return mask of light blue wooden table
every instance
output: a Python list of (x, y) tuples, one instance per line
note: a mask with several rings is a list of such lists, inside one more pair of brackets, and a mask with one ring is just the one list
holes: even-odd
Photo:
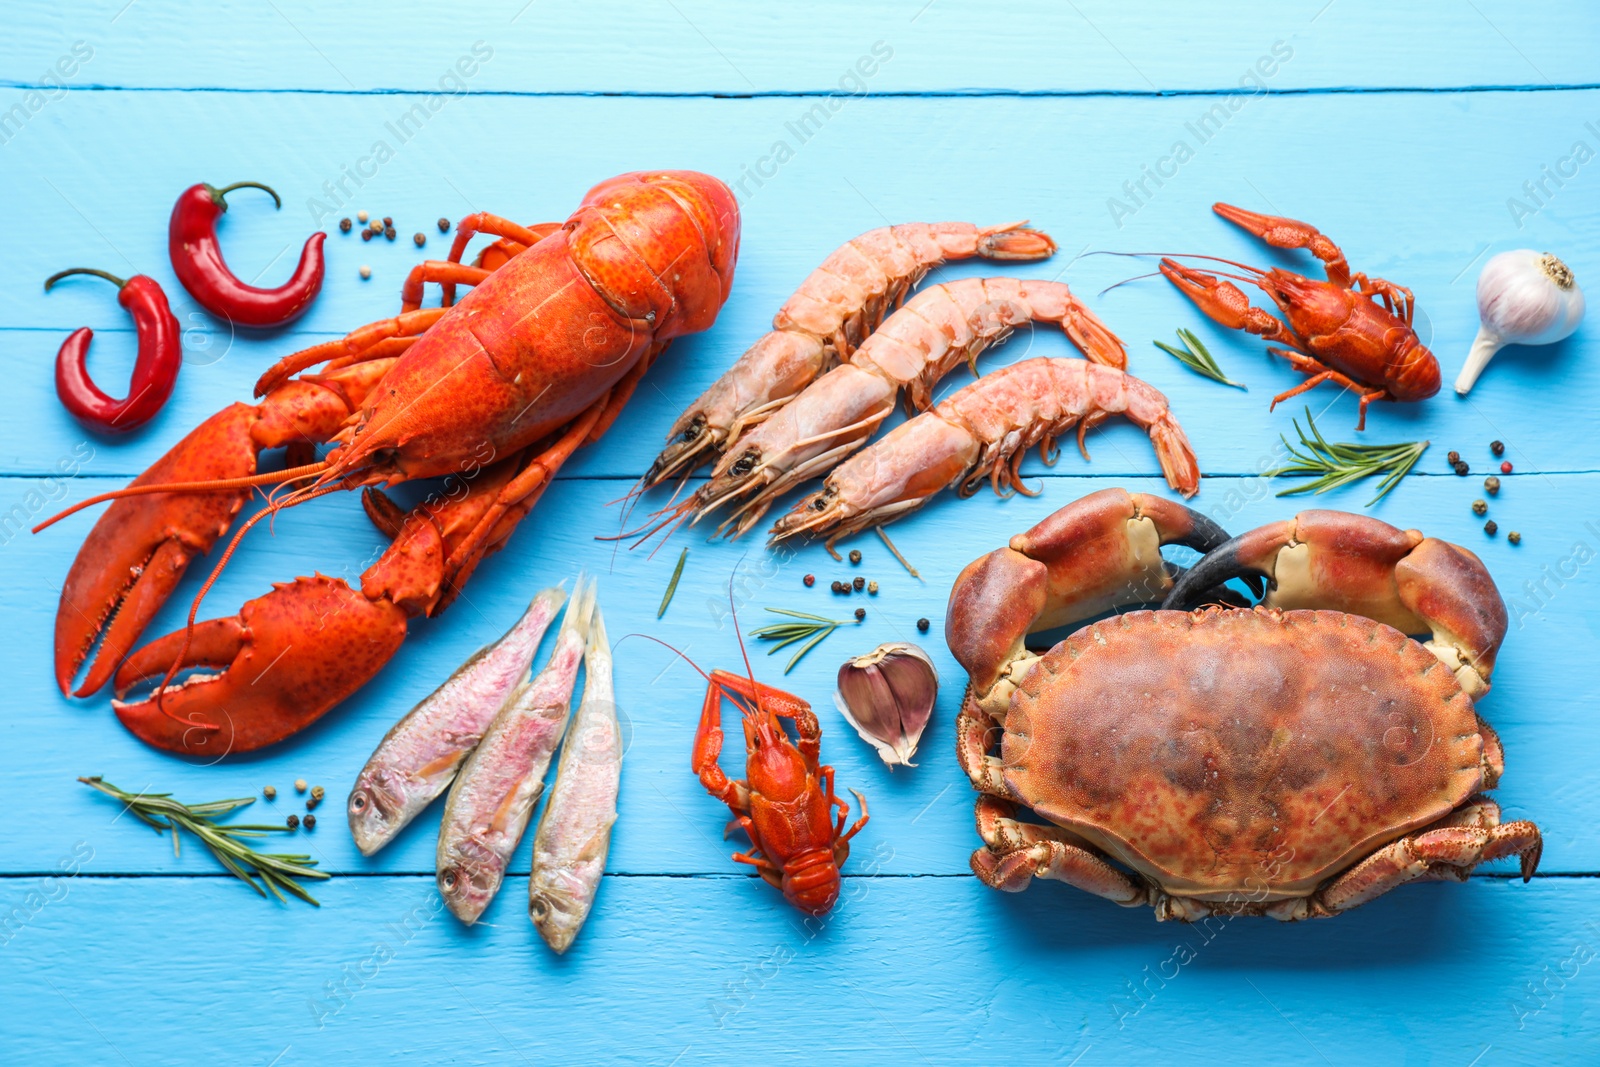
[[(1118, 425), (1092, 437), (1093, 464), (1066, 454), (1037, 499), (943, 498), (893, 532), (928, 581), (913, 581), (868, 537), (861, 571), (883, 585), (863, 627), (834, 635), (786, 679), (824, 712), (824, 757), (873, 801), (839, 908), (810, 925), (728, 859), (722, 812), (688, 772), (700, 680), (662, 648), (634, 639), (619, 650), (617, 687), (631, 736), (610, 870), (591, 923), (565, 959), (549, 953), (524, 918), (526, 850), (484, 924), (465, 930), (440, 908), (431, 873), (437, 808), (373, 861), (353, 849), (339, 809), (355, 773), (388, 725), (515, 616), (532, 591), (586, 568), (598, 573), (612, 635), (654, 633), (708, 665), (738, 662), (720, 598), (737, 567), (747, 628), (767, 605), (844, 612), (825, 587), (849, 571), (812, 546), (781, 565), (758, 542), (692, 545), (686, 572), (666, 620), (652, 617), (677, 551), (649, 557), (596, 542), (677, 412), (759, 334), (784, 296), (838, 243), (886, 221), (1030, 219), (1060, 239), (1062, 255), (1016, 273), (1066, 278), (1129, 343), (1132, 369), (1170, 395), (1208, 474), (1196, 505), (1237, 531), (1295, 511), (1259, 473), (1300, 408), (1266, 409), (1297, 376), (1251, 340), (1225, 334), (1159, 281), (1094, 295), (1135, 268), (1079, 251), (1173, 249), (1310, 267), (1265, 251), (1208, 213), (1214, 199), (1312, 220), (1343, 245), (1355, 267), (1415, 288), (1422, 332), (1453, 376), (1477, 326), (1472, 284), (1485, 257), (1516, 246), (1558, 251), (1593, 290), (1600, 271), (1600, 16), (1591, 5), (1318, 0), (1280, 5), (983, 4), (916, 0), (867, 7), (837, 0), (786, 10), (675, 0), (583, 4), (516, 0), (417, 9), (277, 0), (12, 4), (0, 49), (0, 196), (9, 284), (0, 290), (5, 406), (0, 431), (0, 572), (8, 710), (0, 725), (0, 1060), (9, 1063), (997, 1063), (1245, 1062), (1476, 1065), (1600, 1061), (1600, 862), (1597, 716), (1600, 330), (1549, 349), (1502, 352), (1472, 396), (1375, 409), (1366, 438), (1434, 442), (1418, 471), (1372, 513), (1477, 548), (1510, 600), (1514, 622), (1484, 711), (1506, 742), (1505, 811), (1544, 827), (1544, 865), (1530, 886), (1492, 869), (1461, 885), (1411, 886), (1337, 920), (1293, 926), (1243, 919), (1204, 934), (1046, 882), (1010, 897), (970, 877), (972, 795), (950, 752), (961, 675), (937, 635), (955, 569), (1073, 498), (1112, 484), (1165, 493), (1142, 435)], [(409, 264), (442, 250), (433, 219), (488, 209), (530, 222), (565, 216), (592, 182), (626, 169), (701, 168), (740, 186), (745, 233), (734, 291), (714, 330), (676, 345), (604, 443), (578, 456), (505, 551), (484, 566), (455, 609), (423, 624), (377, 681), (305, 734), (264, 753), (200, 767), (144, 748), (115, 723), (105, 699), (65, 702), (51, 685), (50, 634), (57, 593), (88, 520), (29, 537), (18, 524), (130, 478), (281, 354), (391, 312)], [(275, 184), (286, 206), (239, 195), (225, 221), (226, 254), (245, 272), (279, 279), (304, 234), (361, 208), (396, 218), (397, 244), (331, 234), (326, 290), (307, 318), (278, 336), (233, 337), (186, 299), (165, 257), (166, 214), (183, 186), (248, 178)], [(86, 773), (196, 801), (278, 787), (281, 818), (297, 776), (328, 787), (323, 823), (298, 838), (332, 874), (319, 909), (259, 901), (195, 846), (181, 855), (73, 779)], [(94, 372), (125, 381), (134, 342), (109, 290), (84, 283), (43, 296), (42, 278), (73, 264), (156, 276), (185, 324), (188, 362), (170, 407), (130, 440), (87, 437), (54, 400), (50, 363), (68, 329), (95, 326)], [(832, 670), (844, 655), (915, 634), (922, 615), (946, 685), (917, 767), (889, 774), (829, 708)], [(382, 542), (351, 497), (317, 501), (256, 534), (207, 600), (213, 614), (312, 569), (352, 578)], [(1249, 393), (1212, 386), (1148, 345), (1190, 325)], [(1496, 437), (1516, 465), (1492, 513), (1522, 544), (1486, 539), (1470, 509)], [(1058, 333), (1018, 335), (987, 364), (1069, 351)], [(1308, 398), (1337, 439), (1350, 439), (1355, 403), (1322, 390)], [(199, 578), (192, 573), (150, 633), (178, 626)], [(796, 123), (835, 93), (835, 107), (798, 137)], [(1450, 448), (1473, 463), (1471, 480), (1448, 473)], [(1324, 499), (1359, 510), (1366, 486)], [(440, 90), (423, 123), (395, 125)], [(77, 50), (70, 77), (40, 81)]]

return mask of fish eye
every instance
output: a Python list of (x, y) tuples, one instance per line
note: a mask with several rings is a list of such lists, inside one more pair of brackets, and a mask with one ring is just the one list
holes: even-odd
[(446, 890), (453, 890), (456, 886), (458, 879), (457, 873), (454, 869), (449, 869), (442, 873), (441, 880)]
[(820, 511), (825, 509), (827, 505), (826, 501), (820, 494), (814, 501), (812, 505), (813, 510), (817, 510)]
[(365, 809), (367, 805), (367, 798), (365, 793), (358, 791), (351, 798), (351, 806), (355, 811), (359, 812)]

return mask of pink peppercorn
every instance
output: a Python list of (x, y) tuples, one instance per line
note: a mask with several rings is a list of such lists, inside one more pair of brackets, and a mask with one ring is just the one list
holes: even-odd
[(1513, 467), (1512, 463), (1509, 461), (1503, 461), (1500, 465), (1500, 470), (1502, 474), (1508, 475), (1512, 473)]

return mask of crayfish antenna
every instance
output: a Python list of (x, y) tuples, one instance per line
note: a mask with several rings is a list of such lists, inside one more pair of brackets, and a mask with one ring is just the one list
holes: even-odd
[[(623, 636), (618, 640), (617, 647), (630, 637), (638, 637), (658, 644), (673, 652), (687, 663), (710, 684), (715, 684), (711, 676), (684, 652), (673, 645), (652, 635), (635, 632)], [(737, 706), (742, 714), (749, 715), (752, 711), (739, 695), (719, 686), (724, 696)]]
[(755, 681), (752, 667), (739, 625), (735, 600), (733, 593), (733, 580), (739, 565), (747, 556), (741, 556), (730, 575), (728, 586), (728, 597), (730, 605), (730, 613), (734, 626), (734, 631), (745, 667), (748, 680), (751, 682), (754, 701), (758, 710), (766, 715), (766, 709), (761, 701), (760, 690)]

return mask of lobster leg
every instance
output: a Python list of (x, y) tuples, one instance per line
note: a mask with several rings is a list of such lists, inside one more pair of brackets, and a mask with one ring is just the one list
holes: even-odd
[[(387, 663), (402, 642), (411, 616), (434, 613), (461, 579), (453, 550), (465, 532), (473, 530), (517, 469), (506, 462), (485, 469), (458, 498), (430, 499), (403, 516), (386, 498), (368, 497), (369, 512), (381, 530), (396, 530), (392, 544), (362, 576), (359, 589), (322, 575), (277, 585), (271, 593), (246, 603), (237, 616), (198, 623), (178, 669), (223, 666), (219, 673), (194, 675), (157, 696), (115, 705), (119, 718), (138, 738), (156, 747), (188, 755), (249, 751), (276, 742), (304, 728), (361, 687)], [(115, 680), (118, 693), (168, 672), (186, 643), (183, 629), (156, 640), (130, 656)]]
[(365, 325), (339, 339), (319, 344), (285, 356), (260, 376), (254, 390), (255, 397), (263, 397), (283, 386), (292, 375), (328, 361), (330, 371), (375, 358), (377, 345), (390, 339), (418, 336), (441, 318), (449, 308), (442, 307), (409, 311), (397, 316)]
[(481, 267), (448, 261), (428, 260), (412, 268), (402, 288), (402, 313), (416, 310), (421, 307), (424, 283), (429, 282), (475, 285), (491, 275), (492, 271)]
[[(525, 250), (562, 228), (563, 223), (546, 223), (528, 227), (492, 213), (476, 212), (465, 217), (459, 222), (448, 258), (449, 262), (460, 263), (466, 247), (479, 232), (502, 239), (495, 244), (515, 243)], [(455, 280), (443, 280), (443, 306), (454, 304)], [(490, 246), (480, 258), (479, 266), (492, 271), (505, 261), (491, 262), (485, 257), (496, 246)], [(510, 252), (510, 248), (501, 248), (505, 252)]]
[(1302, 247), (1324, 263), (1328, 280), (1348, 288), (1351, 284), (1351, 273), (1344, 253), (1333, 241), (1309, 224), (1285, 217), (1265, 215), (1220, 202), (1213, 205), (1213, 210), (1220, 216), (1239, 226), (1274, 247), (1290, 249)]
[[(104, 639), (75, 695), (87, 696), (104, 685), (175, 588), (191, 560), (208, 551), (228, 528), (253, 489), (247, 486), (234, 489), (186, 493), (159, 493), (116, 499), (102, 515), (80, 549), (63, 586), (55, 629), (56, 679), (63, 693), (73, 693), (73, 677), (89, 658), (97, 640)], [(266, 449), (312, 444), (332, 438), (388, 364), (377, 362), (326, 376), (324, 382), (293, 381), (254, 405), (236, 403), (202, 422), (133, 483), (138, 486), (254, 477), (260, 453)]]

